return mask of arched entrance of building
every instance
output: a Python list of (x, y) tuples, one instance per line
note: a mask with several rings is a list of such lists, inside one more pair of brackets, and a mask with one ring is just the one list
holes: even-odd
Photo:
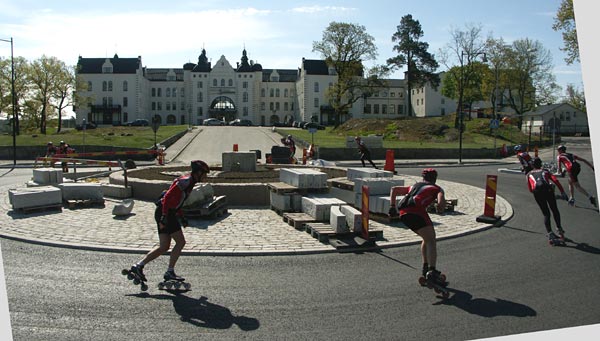
[(280, 119), (279, 121), (279, 116), (275, 115), (271, 115), (270, 120), (270, 125), (275, 125), (273, 124), (279, 123)]
[(171, 114), (167, 116), (167, 124), (176, 124), (176, 116)]
[(290, 114), (286, 114), (288, 115), (285, 115), (284, 119), (284, 123), (286, 124), (290, 124), (291, 126), (291, 124), (294, 120), (294, 116)]
[(162, 124), (162, 117), (159, 115), (154, 115), (153, 117), (153, 121), (156, 121), (159, 125)]
[(235, 119), (237, 115), (237, 110), (234, 103), (232, 99), (226, 96), (217, 96), (211, 103), (209, 110), (209, 118), (216, 118), (220, 120), (224, 119), (229, 122)]

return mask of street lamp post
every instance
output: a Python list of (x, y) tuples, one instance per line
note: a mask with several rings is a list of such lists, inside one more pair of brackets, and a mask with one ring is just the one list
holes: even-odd
[(15, 79), (14, 60), (13, 39), (11, 36), (10, 40), (0, 39), (0, 41), (9, 42), (11, 45), (11, 87), (12, 107), (12, 111), (13, 115), (12, 120), (12, 126), (13, 148), (13, 165), (17, 166), (16, 165), (16, 126), (17, 122), (16, 113), (16, 107), (15, 84)]
[(484, 63), (488, 61), (487, 60), (485, 52), (464, 53), (466, 51), (461, 51), (459, 62), (460, 61), (459, 97), (458, 109), (459, 121), (459, 164), (462, 164), (462, 152), (464, 124), (463, 121), (463, 98), (465, 81), (464, 77), (464, 56), (467, 55), (467, 69), (470, 65), (471, 61), (471, 56), (473, 58), (479, 55), (483, 56), (482, 60)]

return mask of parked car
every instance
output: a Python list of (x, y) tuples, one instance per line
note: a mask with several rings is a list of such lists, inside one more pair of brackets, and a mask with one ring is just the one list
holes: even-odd
[[(86, 130), (91, 129), (96, 129), (97, 127), (97, 125), (95, 123), (91, 122), (86, 122), (85, 127)], [(81, 124), (77, 124), (75, 128), (79, 131), (83, 130), (83, 125)]]
[(325, 126), (319, 124), (315, 122), (308, 122), (310, 123), (306, 123), (301, 127), (304, 129), (314, 128), (318, 130), (325, 130)]
[(149, 126), (149, 121), (145, 119), (137, 119), (131, 122), (129, 122), (125, 125), (130, 126)]
[(250, 120), (246, 119), (239, 119), (239, 118), (229, 122), (229, 125), (234, 126), (252, 126), (252, 122)]
[(203, 125), (208, 126), (221, 126), (226, 124), (222, 121), (215, 118), (209, 118), (204, 120), (203, 121)]

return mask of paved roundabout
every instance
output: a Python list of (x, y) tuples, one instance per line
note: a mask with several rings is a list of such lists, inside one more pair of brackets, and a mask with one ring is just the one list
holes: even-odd
[[(0, 235), (7, 238), (55, 246), (119, 252), (145, 253), (158, 243), (153, 213), (155, 206), (151, 201), (136, 200), (131, 216), (119, 218), (112, 215), (112, 208), (121, 201), (108, 199), (103, 207), (83, 207), (25, 213), (14, 211), (9, 203), (7, 190), (26, 186), (18, 183), (0, 188), (2, 195), (0, 206), (5, 213), (0, 216)], [(286, 255), (337, 252), (335, 247), (320, 242), (305, 232), (296, 230), (285, 222), (276, 212), (263, 207), (233, 207), (228, 210), (228, 214), (214, 220), (191, 219), (189, 227), (184, 230), (187, 242), (183, 254), (244, 256), (249, 255)], [(464, 184), (438, 180), (438, 184), (444, 188), (447, 198), (459, 200), (454, 212), (431, 215), (435, 226), (438, 239), (452, 238), (488, 229), (493, 225), (477, 222), (476, 218), (483, 213), (485, 190)], [(384, 224), (370, 220), (370, 226), (382, 228), (384, 240), (376, 242), (378, 248), (396, 247), (420, 243), (419, 237), (400, 223)], [(497, 196), (495, 212), (505, 222), (513, 216), (513, 208), (504, 198)], [(406, 185), (418, 181), (416, 176), (400, 175), (406, 179)]]

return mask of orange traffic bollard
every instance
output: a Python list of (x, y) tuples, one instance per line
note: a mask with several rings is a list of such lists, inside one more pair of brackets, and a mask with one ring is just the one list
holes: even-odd
[(389, 171), (395, 173), (394, 156), (394, 151), (389, 149), (386, 152), (386, 159), (384, 169), (385, 171)]
[(501, 216), (495, 216), (495, 207), (496, 199), (497, 183), (498, 175), (487, 175), (486, 184), (486, 188), (484, 204), (484, 214), (476, 218), (476, 221), (485, 223), (496, 224), (500, 220)]
[(306, 165), (307, 159), (307, 149), (305, 148), (303, 148), (303, 152), (302, 163), (304, 165)]

